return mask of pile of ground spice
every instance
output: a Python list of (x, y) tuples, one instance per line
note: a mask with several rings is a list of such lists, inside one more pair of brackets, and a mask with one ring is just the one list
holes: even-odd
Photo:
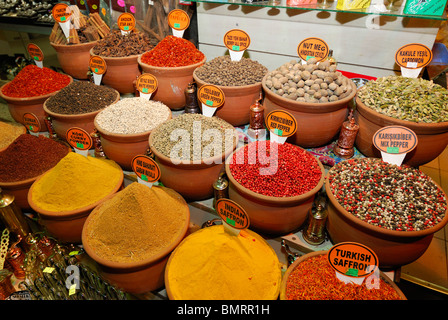
[(100, 110), (109, 105), (119, 98), (119, 93), (113, 89), (105, 86), (96, 85), (88, 81), (75, 81), (67, 86), (51, 97), (45, 102), (46, 107), (52, 112), (60, 114), (81, 114), (93, 112)]
[(68, 76), (57, 72), (45, 67), (41, 68), (35, 65), (27, 65), (20, 71), (12, 81), (8, 83), (2, 88), (2, 92), (5, 96), (17, 98), (21, 98), (34, 97), (48, 94), (60, 90), (69, 84), (72, 79)]
[(149, 259), (174, 243), (184, 229), (188, 215), (188, 208), (181, 196), (169, 188), (153, 186), (151, 188), (143, 184), (134, 182), (105, 202), (91, 214), (90, 220), (86, 227), (86, 238), (89, 245), (96, 254), (106, 260), (120, 263), (133, 262)]
[(13, 142), (16, 138), (22, 134), (26, 133), (26, 129), (25, 128), (22, 124), (15, 122), (8, 122), (0, 121), (0, 150), (5, 148)]
[(0, 182), (11, 182), (20, 181), (37, 177), (53, 167), (63, 158), (68, 154), (69, 148), (51, 139), (41, 136), (36, 136), (28, 134), (22, 134), (7, 147), (4, 151), (0, 152)]

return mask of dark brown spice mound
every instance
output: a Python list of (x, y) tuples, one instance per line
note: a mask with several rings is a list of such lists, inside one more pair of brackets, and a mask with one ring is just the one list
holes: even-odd
[(39, 176), (56, 165), (69, 151), (68, 147), (44, 136), (36, 136), (28, 134), (22, 134), (2, 152), (0, 152), (0, 182), (12, 182), (26, 180)]
[(146, 34), (142, 32), (132, 32), (127, 35), (122, 35), (120, 30), (113, 30), (106, 37), (98, 41), (98, 42), (93, 48), (93, 53), (96, 55), (108, 57), (125, 57), (133, 55), (138, 55), (150, 50), (156, 46), (158, 42), (158, 40), (151, 38)]

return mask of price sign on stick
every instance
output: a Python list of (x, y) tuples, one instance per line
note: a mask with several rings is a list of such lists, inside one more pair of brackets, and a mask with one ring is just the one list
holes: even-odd
[(412, 43), (401, 47), (397, 51), (395, 55), (395, 62), (399, 65), (401, 69), (402, 75), (406, 77), (417, 78), (420, 73), (421, 69), (426, 66), (430, 63), (433, 57), (433, 53), (429, 48), (424, 45), (416, 43)]
[(136, 81), (136, 87), (139, 92), (141, 97), (145, 97), (149, 100), (151, 97), (152, 93), (153, 93), (157, 90), (158, 84), (157, 78), (153, 75), (148, 73), (144, 73), (139, 76)]
[(190, 23), (190, 18), (188, 14), (184, 11), (180, 9), (175, 9), (171, 11), (170, 11), (168, 15), (168, 23), (172, 30), (174, 36), (181, 38), (182, 38), (185, 30), (189, 27)]
[(92, 56), (89, 61), (89, 67), (91, 71), (93, 74), (94, 82), (97, 86), (101, 84), (102, 77), (104, 73), (105, 73), (107, 69), (107, 65), (105, 61), (102, 57), (98, 56)]
[(30, 56), (34, 61), (37, 66), (41, 68), (43, 67), (43, 62), (44, 56), (42, 51), (36, 44), (30, 43), (27, 46), (27, 50)]
[(245, 211), (240, 205), (233, 201), (225, 198), (220, 198), (216, 203), (216, 211), (223, 221), (226, 230), (232, 233), (237, 235), (240, 231), (248, 228), (250, 223), (249, 217)]
[(148, 185), (150, 187), (156, 182), (160, 179), (161, 173), (160, 168), (156, 162), (151, 158), (145, 155), (138, 155), (133, 158), (131, 165), (134, 172), (138, 178), (138, 182), (144, 184)]
[(202, 114), (209, 117), (213, 116), (217, 108), (223, 105), (225, 101), (225, 96), (223, 91), (218, 87), (214, 85), (202, 85), (198, 90), (198, 99), (202, 105)]
[(290, 136), (294, 135), (297, 130), (297, 122), (293, 115), (288, 112), (280, 110), (274, 110), (269, 113), (266, 117), (265, 122), (267, 127), (271, 134), (271, 140), (283, 144), (286, 140)]
[(63, 31), (64, 34), (67, 39), (68, 43), (69, 41), (71, 11), (70, 7), (67, 4), (63, 3), (57, 3), (57, 4), (53, 6), (52, 13), (52, 15), (54, 19), (59, 25)]
[(245, 51), (249, 47), (250, 43), (250, 39), (249, 35), (245, 32), (239, 29), (233, 29), (229, 31), (224, 35), (224, 42), (225, 46), (229, 49), (229, 53), (232, 61), (240, 61)]
[(93, 141), (91, 135), (87, 133), (84, 129), (76, 127), (74, 127), (67, 130), (66, 135), (66, 139), (69, 144), (69, 145), (73, 147), (77, 153), (81, 154), (87, 157), (88, 151), (93, 145)]
[(407, 153), (411, 152), (417, 145), (418, 141), (417, 135), (409, 128), (402, 126), (387, 126), (378, 130), (374, 135), (372, 139), (374, 145), (381, 153), (383, 161), (393, 164), (401, 165)]
[(316, 58), (318, 62), (325, 60), (329, 53), (329, 48), (326, 42), (319, 38), (311, 37), (305, 39), (301, 42), (299, 44), (297, 48), (297, 52), (302, 61), (306, 61), (311, 58)]
[(136, 23), (135, 17), (130, 13), (124, 12), (126, 13), (123, 13), (118, 17), (117, 22), (118, 27), (123, 35), (129, 34), (135, 27)]
[(23, 122), (24, 124), (31, 134), (37, 135), (40, 131), (41, 129), (41, 125), (39, 120), (37, 116), (32, 113), (25, 113), (23, 116)]

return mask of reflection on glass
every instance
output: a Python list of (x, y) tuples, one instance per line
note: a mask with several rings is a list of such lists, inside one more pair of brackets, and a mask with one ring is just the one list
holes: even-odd
[(394, 4), (398, 1), (396, 0), (389, 0), (389, 5), (388, 3), (387, 9), (390, 11), (398, 11), (398, 9)]
[(327, 9), (325, 8), (330, 8), (331, 4), (326, 1), (328, 0), (324, 0), (320, 1), (320, 2), (318, 6), (318, 8)]

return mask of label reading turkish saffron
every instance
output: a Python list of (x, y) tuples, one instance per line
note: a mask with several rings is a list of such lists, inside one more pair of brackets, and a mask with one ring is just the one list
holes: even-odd
[(66, 139), (69, 144), (74, 148), (80, 150), (88, 150), (92, 147), (93, 143), (92, 137), (87, 133), (84, 129), (76, 127), (74, 127), (67, 130), (66, 135)]
[(398, 65), (403, 68), (412, 69), (422, 68), (428, 65), (431, 61), (433, 57), (433, 53), (429, 48), (424, 45), (416, 43), (412, 43), (401, 47), (397, 51), (395, 55), (395, 60)]
[(402, 154), (411, 152), (417, 145), (418, 141), (417, 136), (412, 130), (406, 127), (402, 126), (388, 126), (380, 129), (375, 133), (372, 139), (374, 144), (377, 149), (383, 152), (393, 154)]
[(131, 164), (133, 170), (136, 175), (141, 179), (146, 182), (153, 183), (159, 180), (161, 175), (160, 167), (158, 165), (153, 159), (147, 156), (143, 155), (137, 155), (132, 159)]
[(241, 230), (248, 228), (250, 222), (249, 217), (245, 211), (240, 205), (233, 201), (229, 199), (221, 198), (216, 203), (216, 211), (223, 221), (225, 223), (233, 228)]
[(299, 44), (297, 48), (297, 52), (300, 58), (305, 61), (313, 57), (320, 61), (325, 60), (329, 53), (329, 48), (326, 42), (319, 38), (310, 37), (305, 39), (301, 42)]
[(158, 83), (157, 79), (154, 75), (147, 73), (143, 73), (137, 78), (136, 83), (136, 87), (138, 91), (142, 93), (149, 94), (155, 92), (158, 86)]
[(89, 61), (89, 67), (92, 73), (93, 72), (95, 74), (101, 75), (105, 73), (107, 68), (107, 65), (105, 61), (102, 57), (98, 56), (94, 55), (96, 56), (92, 56)]
[(125, 12), (120, 15), (117, 20), (117, 24), (119, 29), (126, 32), (132, 31), (135, 27), (136, 23), (135, 17), (130, 13)]
[(365, 277), (373, 273), (378, 266), (378, 258), (372, 250), (366, 246), (355, 242), (344, 242), (334, 245), (328, 252), (328, 260), (332, 268), (337, 272), (345, 276), (358, 278), (359, 277)]
[(230, 50), (239, 52), (240, 51), (244, 51), (249, 47), (250, 43), (250, 38), (248, 34), (242, 30), (238, 29), (233, 29), (229, 31), (224, 35), (224, 43), (226, 47)]
[(184, 11), (180, 9), (175, 9), (171, 11), (170, 11), (168, 15), (168, 23), (171, 28), (181, 31), (186, 29), (189, 27), (190, 21), (189, 15)]
[(67, 4), (63, 3), (57, 3), (57, 4), (53, 6), (52, 13), (54, 20), (60, 23), (62, 23), (66, 22), (70, 19), (71, 15), (71, 10)]
[(39, 120), (37, 116), (32, 113), (25, 113), (23, 116), (22, 121), (23, 119), (23, 123), (30, 132), (35, 133), (39, 132), (41, 128), (41, 125)]
[(199, 88), (199, 89), (197, 94), (198, 98), (201, 103), (213, 108), (217, 108), (223, 105), (225, 101), (225, 98), (224, 93), (221, 89), (216, 86), (212, 85), (204, 85)]
[(44, 56), (42, 51), (36, 44), (30, 43), (27, 46), (27, 50), (29, 54), (34, 61), (43, 61)]
[(280, 110), (274, 110), (269, 113), (266, 117), (265, 122), (267, 127), (270, 131), (278, 136), (283, 137), (287, 137), (291, 136), (296, 132), (297, 128), (297, 122), (295, 118), (288, 112)]

